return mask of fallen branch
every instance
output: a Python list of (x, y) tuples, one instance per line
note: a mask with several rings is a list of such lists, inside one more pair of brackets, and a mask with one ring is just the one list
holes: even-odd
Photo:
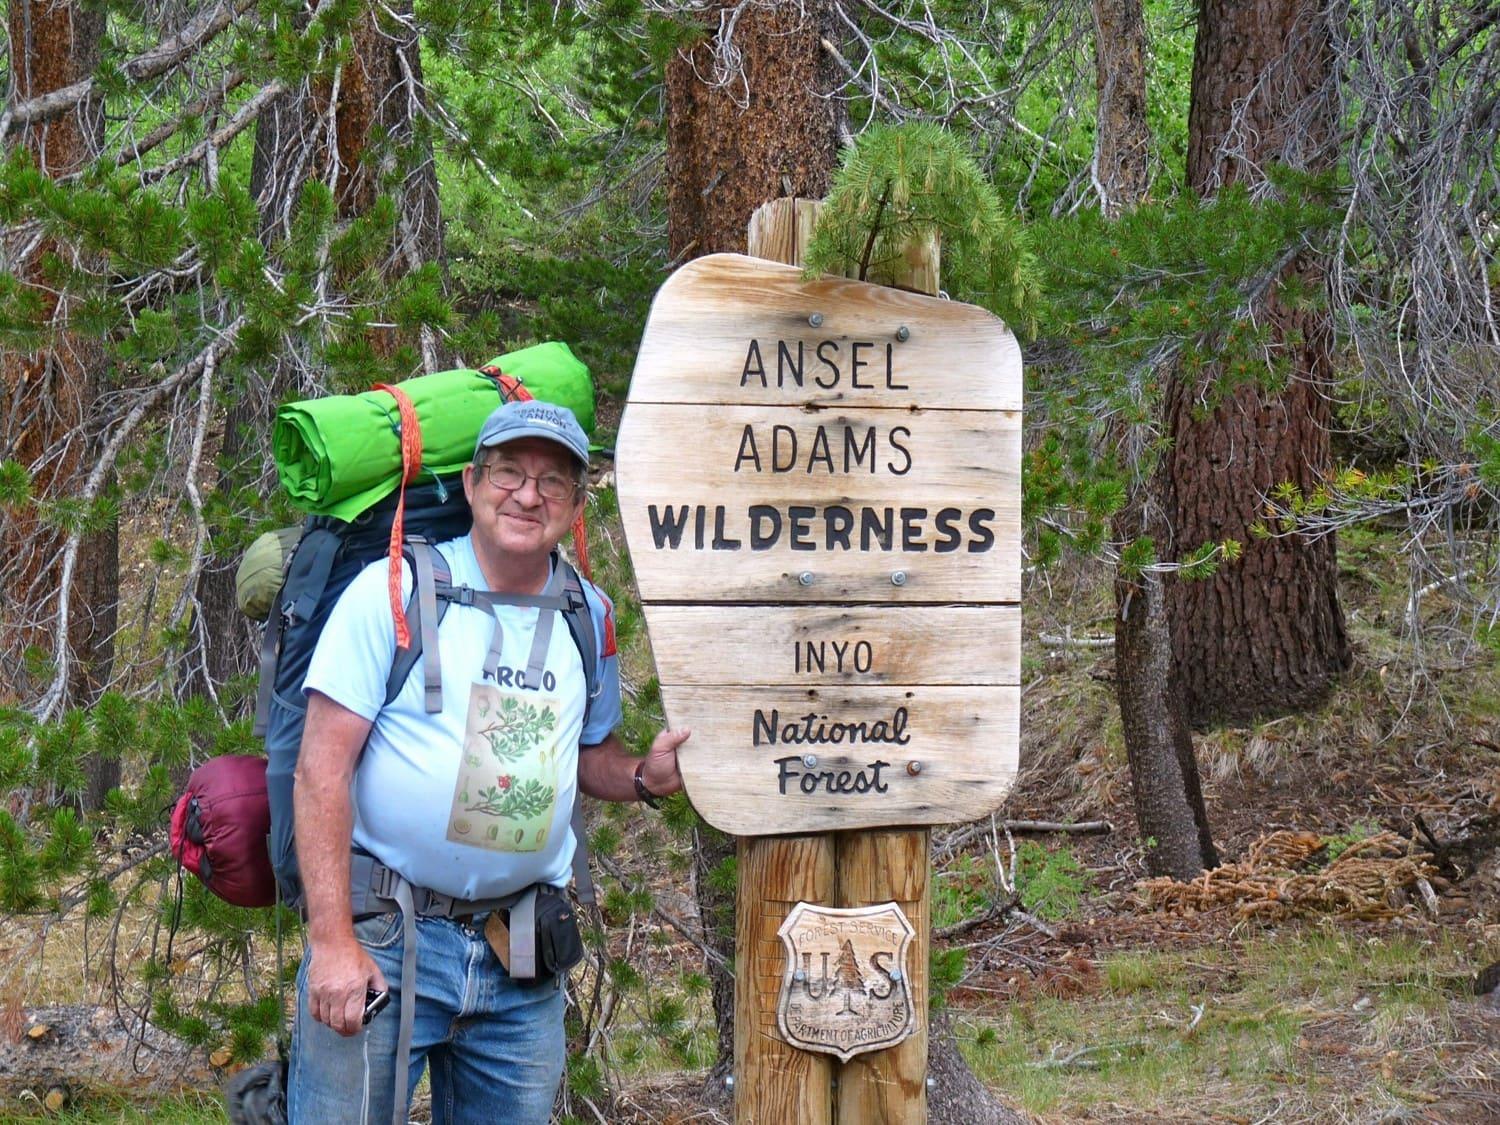
[(1112, 648), (1116, 644), (1113, 636), (1091, 634), (1074, 637), (1068, 629), (1062, 635), (1043, 633), (1039, 634), (1039, 640), (1048, 647), (1090, 649)]
[(1070, 823), (1034, 820), (1007, 820), (1002, 822), (1003, 827), (1017, 833), (1109, 834), (1114, 830), (1111, 821), (1100, 820)]
[(1134, 1039), (1115, 1043), (1110, 1043), (1081, 1047), (1063, 1054), (1061, 1045), (1054, 1044), (1047, 1059), (1030, 1064), (1030, 1068), (1043, 1070), (1072, 1068), (1093, 1069), (1100, 1065), (1099, 1060), (1090, 1057), (1105, 1051), (1123, 1052), (1128, 1049), (1145, 1046), (1145, 1040)]
[(988, 909), (980, 914), (946, 926), (938, 927), (932, 930), (932, 938), (945, 940), (960, 936), (973, 930), (1003, 915), (1009, 904), (991, 903)]
[(1413, 591), (1409, 600), (1406, 617), (1408, 626), (1414, 627), (1418, 624), (1421, 601), (1427, 594), (1435, 592), (1445, 587), (1459, 584), (1467, 579), (1471, 572), (1465, 568), (1452, 575), (1440, 578)]

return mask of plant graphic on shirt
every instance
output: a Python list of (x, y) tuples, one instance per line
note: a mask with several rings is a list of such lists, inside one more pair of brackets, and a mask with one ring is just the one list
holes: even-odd
[(525, 819), (536, 816), (550, 808), (554, 800), (554, 789), (533, 778), (517, 783), (508, 775), (497, 777), (497, 784), (477, 791), (477, 800), (466, 807), (466, 811), (509, 819)]
[[(492, 754), (501, 763), (510, 763), (519, 760), (537, 747), (556, 728), (557, 718), (549, 706), (533, 706), (511, 697), (499, 700), (493, 720), (475, 732), (487, 741)], [(479, 713), (481, 718), (488, 717), (488, 706), (481, 706)]]

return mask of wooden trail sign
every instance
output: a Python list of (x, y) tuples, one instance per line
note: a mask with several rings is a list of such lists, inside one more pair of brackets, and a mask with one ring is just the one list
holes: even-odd
[(689, 797), (710, 824), (739, 836), (954, 822), (998, 808), (1016, 773), (1019, 724), (1021, 370), (1019, 349), (1003, 323), (977, 307), (842, 279), (803, 280), (799, 269), (723, 253), (701, 258), (679, 269), (658, 292), (647, 323), (617, 443), (617, 490), (670, 723), (696, 731), (679, 755)]

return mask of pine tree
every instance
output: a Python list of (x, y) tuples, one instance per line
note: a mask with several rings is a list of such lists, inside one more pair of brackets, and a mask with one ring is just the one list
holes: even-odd
[(868, 990), (860, 973), (857, 958), (851, 941), (847, 939), (843, 942), (838, 958), (835, 963), (834, 986), (844, 992), (844, 1006), (840, 1014), (860, 1014), (852, 1005), (854, 993), (867, 996)]
[(1035, 334), (1038, 287), (1034, 258), (1019, 220), (1007, 214), (997, 194), (962, 141), (937, 125), (915, 123), (898, 126), (875, 126), (862, 134), (844, 156), (808, 249), (806, 267), (809, 277), (832, 272), (879, 283), (892, 277), (912, 247), (936, 244), (941, 252), (943, 286), (953, 294), (991, 309), (1022, 335)]
[[(1263, 536), (1251, 532), (1264, 518), (1266, 492), (1284, 483), (1311, 494), (1331, 475), (1330, 435), (1333, 340), (1326, 296), (1326, 265), (1316, 249), (1290, 239), (1244, 315), (1254, 325), (1262, 355), (1172, 369), (1166, 404), (1170, 441), (1157, 496), (1174, 537), (1170, 553), (1187, 554), (1207, 542), (1231, 540), (1240, 544), (1241, 559), (1201, 582), (1169, 582), (1167, 592), (1174, 656), (1189, 718), (1196, 724), (1253, 718), (1308, 707), (1321, 699), (1352, 660), (1338, 595), (1334, 536)], [(1259, 195), (1276, 189), (1266, 169), (1272, 163), (1309, 173), (1327, 172), (1335, 164), (1337, 127), (1332, 40), (1339, 11), (1312, 0), (1260, 0), (1246, 4), (1210, 0), (1201, 7), (1194, 59), (1187, 173), (1190, 188), (1208, 198), (1230, 184), (1243, 184)], [(1233, 383), (1220, 394), (1205, 390), (1227, 379)]]

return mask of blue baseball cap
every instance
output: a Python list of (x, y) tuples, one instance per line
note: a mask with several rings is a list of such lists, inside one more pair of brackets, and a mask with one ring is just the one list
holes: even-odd
[(587, 468), (589, 461), (589, 441), (571, 410), (562, 406), (537, 400), (505, 402), (489, 415), (482, 427), (476, 443), (474, 458), (477, 463), (484, 449), (493, 448), (518, 439), (532, 437), (549, 440), (563, 446)]

